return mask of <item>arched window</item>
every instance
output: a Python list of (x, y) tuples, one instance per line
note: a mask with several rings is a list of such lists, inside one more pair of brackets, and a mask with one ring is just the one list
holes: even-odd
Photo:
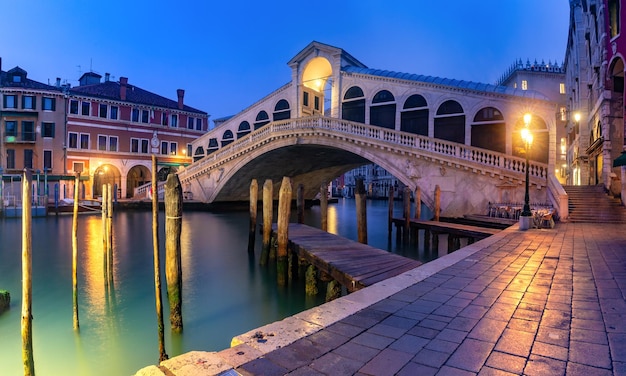
[(221, 147), (223, 147), (233, 142), (234, 141), (234, 137), (233, 134), (231, 130), (226, 130), (223, 134), (221, 143)]
[(395, 99), (392, 93), (387, 90), (382, 90), (375, 94), (372, 100), (372, 104), (370, 108), (370, 124), (390, 129), (395, 129), (395, 122), (396, 108)]
[(203, 147), (202, 146), (198, 146), (195, 151), (193, 156), (193, 160), (194, 162), (199, 160), (203, 158), (205, 156), (205, 152)]
[(210, 138), (209, 141), (206, 151), (207, 155), (208, 155), (215, 151), (219, 149), (218, 141), (217, 138)]
[(246, 135), (251, 132), (250, 125), (248, 121), (242, 121), (239, 125), (237, 133), (237, 139), (238, 139)]
[[(533, 141), (530, 150), (529, 159), (544, 163), (548, 163), (549, 143), (549, 133), (545, 121), (536, 115), (533, 115), (530, 122), (529, 127), (533, 137)], [(525, 158), (526, 153), (525, 144), (521, 137), (521, 129), (526, 127), (522, 118), (517, 121), (517, 122), (512, 135), (512, 145), (513, 147), (512, 154), (518, 157)]]
[(269, 117), (266, 111), (262, 110), (257, 114), (254, 125), (254, 129), (256, 130), (269, 123)]
[(418, 94), (413, 94), (405, 101), (401, 115), (401, 131), (427, 136), (428, 134), (428, 121), (429, 111), (427, 107), (427, 103), (424, 97)]
[(274, 110), (273, 117), (273, 121), (276, 121), (290, 119), (290, 108), (289, 103), (284, 99), (280, 99), (277, 103)]
[(353, 86), (346, 91), (342, 105), (342, 119), (361, 123), (365, 123), (365, 100), (363, 92), (361, 88), (357, 86)]
[(465, 116), (461, 105), (457, 102), (453, 100), (448, 100), (440, 105), (436, 113), (434, 121), (434, 137), (452, 142), (463, 143), (465, 142)]
[(492, 150), (497, 152), (506, 153), (506, 125), (502, 113), (497, 109), (493, 107), (486, 107), (481, 109), (477, 112), (471, 125), (471, 145), (477, 147)]

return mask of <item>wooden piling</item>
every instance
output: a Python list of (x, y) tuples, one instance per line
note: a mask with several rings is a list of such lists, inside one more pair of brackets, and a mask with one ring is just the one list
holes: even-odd
[(317, 270), (313, 265), (309, 265), (306, 271), (305, 287), (305, 291), (307, 296), (314, 296), (318, 294), (317, 281)]
[(153, 250), (153, 263), (155, 290), (156, 310), (158, 332), (159, 362), (168, 359), (168, 356), (165, 350), (164, 339), (164, 327), (161, 282), (160, 261), (159, 221), (158, 216), (159, 209), (158, 194), (157, 165), (157, 160), (155, 155), (152, 156), (151, 188), (153, 193), (152, 196), (152, 228)]
[(411, 204), (410, 195), (411, 191), (409, 187), (405, 187), (403, 194), (403, 200), (404, 208), (403, 212), (404, 218), (403, 234), (403, 238), (404, 244), (408, 244), (409, 239), (410, 225), (410, 218)]
[(279, 200), (277, 226), (277, 242), (278, 244), (276, 262), (277, 260), (277, 281), (279, 286), (283, 286), (286, 285), (287, 272), (287, 259), (288, 237), (288, 229), (292, 196), (292, 192), (291, 179), (288, 177), (283, 177), (279, 193)]
[(441, 203), (441, 190), (439, 185), (436, 185), (435, 190), (435, 208), (434, 219), (435, 221), (439, 221), (440, 217)]
[(271, 244), (271, 233), (273, 217), (273, 183), (271, 179), (267, 179), (264, 183), (263, 188), (263, 240), (262, 251), (260, 259), (260, 265), (266, 265), (269, 259)]
[(166, 276), (168, 295), (170, 310), (170, 322), (172, 331), (180, 333), (183, 329), (182, 306), (182, 272), (181, 249), (180, 243), (182, 223), (182, 187), (177, 174), (169, 173), (165, 186), (165, 212), (166, 218), (165, 225), (166, 267)]
[(421, 189), (420, 187), (416, 187), (414, 195), (415, 210), (414, 217), (417, 221), (421, 219)]
[[(73, 329), (78, 331), (79, 327), (78, 297), (77, 280), (77, 266), (78, 244), (77, 238), (78, 234), (78, 217), (79, 197), (79, 193), (76, 188), (74, 192), (73, 219), (72, 224), (72, 284), (73, 290), (72, 294), (73, 300)], [(78, 187), (80, 182), (80, 172), (76, 172), (75, 177), (75, 187)]]
[(256, 233), (257, 212), (258, 194), (258, 184), (256, 179), (252, 179), (250, 186), (250, 203), (249, 212), (250, 216), (249, 229), (248, 254), (254, 254), (254, 249)]
[(394, 200), (394, 186), (390, 185), (389, 189), (388, 198), (388, 242), (391, 242), (392, 232), (393, 226), (393, 222)]
[(329, 183), (325, 182), (321, 184), (320, 191), (320, 204), (321, 228), (324, 232), (328, 230), (328, 184)]
[[(103, 273), (104, 277), (105, 285), (107, 285), (109, 280), (108, 273), (108, 255), (107, 251), (108, 247), (108, 234), (107, 236), (108, 228), (107, 224), (108, 210), (107, 208), (108, 204), (108, 194), (107, 185), (103, 183), (102, 188), (101, 215), (102, 215), (102, 233), (103, 255)], [(75, 192), (78, 186), (75, 184)]]
[(341, 286), (336, 280), (332, 279), (327, 284), (327, 288), (325, 300), (327, 302), (329, 302), (338, 298), (341, 297), (341, 290), (342, 292)]
[(356, 179), (356, 186), (355, 196), (356, 206), (357, 224), (357, 228), (358, 234), (357, 235), (359, 243), (367, 244), (367, 224), (366, 201), (366, 193), (364, 184), (362, 179)]
[(304, 209), (305, 205), (304, 196), (304, 188), (303, 184), (298, 184), (297, 189), (297, 196), (296, 194), (297, 200), (296, 206), (297, 212), (297, 223), (303, 224), (304, 222)]
[(107, 216), (107, 254), (108, 284), (111, 285), (113, 284), (113, 251), (112, 247), (113, 241), (113, 227), (112, 223), (113, 219), (113, 197), (114, 193), (112, 184), (107, 184), (108, 193)]
[(22, 310), (21, 325), (22, 347), (22, 357), (25, 376), (35, 376), (32, 340), (32, 247), (32, 197), (31, 193), (32, 179), (32, 174), (28, 169), (24, 169), (22, 177)]

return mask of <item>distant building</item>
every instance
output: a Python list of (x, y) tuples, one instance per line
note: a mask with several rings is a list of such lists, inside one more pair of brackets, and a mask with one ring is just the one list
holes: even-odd
[(621, 190), (622, 202), (625, 198), (623, 183), (626, 178), (623, 167), (613, 167), (615, 160), (621, 156), (625, 146), (624, 103), (624, 54), (626, 50), (626, 39), (621, 36), (621, 23), (626, 11), (619, 0), (570, 0), (570, 21), (565, 63), (568, 113), (567, 133), (568, 131), (567, 160), (571, 173), (568, 178), (568, 183), (582, 185), (602, 185), (616, 196)]
[(177, 100), (171, 100), (128, 83), (128, 78), (121, 76), (118, 82), (110, 80), (110, 75), (106, 73), (103, 83), (99, 74), (90, 71), (81, 77), (79, 86), (70, 89), (67, 101), (67, 160), (66, 169), (71, 172), (79, 171), (89, 178), (85, 185), (85, 197), (97, 197), (101, 195), (102, 184), (106, 183), (115, 184), (119, 197), (128, 198), (135, 196), (135, 189), (150, 182), (151, 176), (151, 154), (157, 154), (160, 165), (160, 178), (164, 178), (170, 169), (176, 169), (191, 162), (191, 142), (208, 130), (208, 114), (204, 112), (184, 104), (184, 89), (177, 90)]
[[(567, 135), (565, 127), (567, 125), (568, 115), (564, 65), (549, 61), (546, 63), (544, 59), (539, 64), (536, 59), (532, 64), (528, 58), (525, 64), (520, 58), (508, 69), (495, 84), (523, 90), (533, 90), (541, 93), (559, 106), (555, 114), (556, 132), (555, 169), (554, 173), (561, 184), (565, 184), (569, 173), (567, 161)], [(533, 151), (531, 146), (531, 155)]]
[[(64, 165), (65, 113), (64, 93), (58, 78), (56, 87), (29, 79), (27, 71), (17, 66), (7, 71), (2, 71), (2, 61), (0, 57), (0, 175), (4, 175), (4, 180), (11, 181), (11, 175), (21, 174), (24, 168), (32, 169), (35, 174), (41, 175), (41, 185), (37, 187), (37, 192), (44, 196), (47, 189), (43, 186), (44, 180), (52, 182), (61, 180), (65, 173)], [(19, 196), (21, 192), (10, 192), (15, 188), (7, 184), (4, 196)]]

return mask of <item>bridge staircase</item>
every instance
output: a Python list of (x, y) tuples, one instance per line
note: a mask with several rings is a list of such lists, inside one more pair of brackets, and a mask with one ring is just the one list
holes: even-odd
[(563, 186), (568, 195), (569, 207), (569, 216), (568, 221), (573, 222), (614, 223), (626, 223), (626, 208), (621, 204), (620, 200), (609, 196), (602, 185), (592, 186), (571, 186)]

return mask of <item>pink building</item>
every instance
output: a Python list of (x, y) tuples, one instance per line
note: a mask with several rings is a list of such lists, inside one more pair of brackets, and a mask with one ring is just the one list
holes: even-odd
[(102, 184), (108, 183), (116, 185), (120, 198), (144, 197), (144, 192), (140, 193), (135, 190), (151, 181), (151, 156), (156, 153), (159, 163), (159, 178), (164, 179), (171, 168), (175, 170), (191, 162), (191, 142), (208, 130), (208, 114), (184, 104), (184, 89), (177, 90), (177, 100), (171, 100), (128, 83), (127, 77), (120, 77), (119, 82), (111, 81), (108, 72), (102, 83), (100, 74), (89, 72), (80, 77), (79, 86), (70, 89), (67, 101), (67, 132), (66, 137), (67, 155), (66, 168), (68, 172), (80, 171), (84, 177), (84, 197), (97, 197), (101, 195)]

